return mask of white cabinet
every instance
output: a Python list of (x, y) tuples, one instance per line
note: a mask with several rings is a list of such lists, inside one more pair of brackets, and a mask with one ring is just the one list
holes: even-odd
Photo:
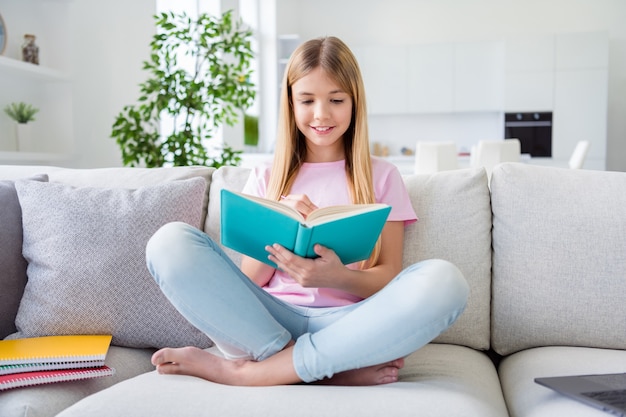
[(551, 111), (554, 106), (553, 94), (554, 90), (555, 39), (553, 35), (533, 36), (513, 37), (506, 39), (505, 78), (505, 102), (504, 109), (508, 112)]
[(498, 41), (487, 42), (456, 43), (455, 48), (454, 77), (454, 111), (501, 111), (504, 99), (504, 43)]
[(556, 41), (555, 70), (602, 68), (607, 68), (608, 62), (609, 49), (608, 34), (605, 32), (585, 32), (579, 33), (556, 34)]
[(604, 169), (606, 161), (607, 117), (608, 105), (608, 34), (604, 32), (561, 34), (556, 36), (556, 50), (554, 99), (553, 156), (557, 159), (568, 159), (579, 140), (589, 140), (591, 144), (587, 155), (590, 165)]
[[(0, 0), (0, 9), (2, 9), (9, 40), (4, 56), (0, 56), (0, 109), (13, 102), (25, 102), (39, 109), (31, 125), (32, 141), (30, 149), (17, 150), (15, 139), (15, 123), (4, 112), (0, 112), (0, 163), (40, 163), (57, 162), (73, 152), (72, 78), (68, 71), (67, 47), (70, 38), (68, 21), (70, 3), (65, 1), (46, 2), (38, 0), (28, 0), (17, 2), (6, 0)], [(36, 43), (40, 46), (40, 66), (20, 61), (20, 47), (24, 33), (34, 33), (37, 37)], [(38, 9), (41, 13), (31, 13)], [(51, 21), (59, 23), (52, 26)]]
[(553, 110), (554, 105), (553, 99), (554, 83), (554, 71), (534, 71), (532, 72), (508, 72), (506, 75), (505, 100), (505, 112), (549, 111)]
[(359, 63), (365, 86), (367, 100), (368, 114), (400, 114), (407, 113), (408, 107), (409, 94), (407, 90), (408, 75), (408, 66), (407, 47), (403, 46), (371, 46), (373, 47), (355, 48), (353, 51)]
[(607, 115), (608, 75), (606, 70), (598, 69), (590, 70), (566, 71), (557, 71), (555, 86), (555, 103), (553, 133), (553, 158), (558, 159), (568, 159), (579, 140), (589, 140), (591, 144), (587, 155), (587, 159), (606, 159)]
[(455, 51), (454, 44), (427, 44), (408, 47), (408, 64), (409, 68), (408, 81), (408, 112), (416, 113), (451, 112), (454, 106), (454, 69)]
[(378, 46), (357, 48), (353, 49), (361, 67), (367, 93), (369, 113), (379, 115), (394, 114), (439, 113), (489, 111), (500, 111), (503, 105), (504, 95), (504, 44), (498, 41), (490, 42), (450, 43), (403, 46)]

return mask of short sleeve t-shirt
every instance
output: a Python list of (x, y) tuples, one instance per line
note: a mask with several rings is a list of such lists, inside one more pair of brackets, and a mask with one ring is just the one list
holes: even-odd
[[(306, 194), (313, 203), (319, 207), (324, 207), (334, 205), (351, 204), (345, 171), (345, 161), (341, 160), (336, 162), (308, 163), (303, 164), (291, 189), (290, 194)], [(417, 217), (412, 206), (401, 176), (395, 165), (382, 159), (373, 157), (372, 162), (374, 189), (377, 203), (387, 204), (392, 207), (387, 221), (402, 221), (407, 225), (416, 221)], [(264, 289), (269, 293), (285, 301), (302, 306), (323, 307), (349, 305), (363, 299), (347, 292), (329, 288), (304, 288), (284, 272), (277, 270)], [(265, 197), (271, 168), (268, 164), (253, 169), (242, 193)], [(356, 268), (357, 264), (351, 264), (348, 268)]]

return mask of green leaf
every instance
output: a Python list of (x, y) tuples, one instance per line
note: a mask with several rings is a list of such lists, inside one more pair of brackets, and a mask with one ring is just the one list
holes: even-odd
[[(244, 28), (242, 22), (233, 22), (232, 11), (228, 11), (220, 16), (201, 14), (195, 19), (183, 13), (163, 12), (154, 16), (156, 33), (150, 43), (151, 53), (148, 60), (143, 62), (143, 70), (147, 73), (146, 80), (139, 85), (140, 91), (136, 105), (125, 106), (115, 119), (112, 128), (111, 136), (121, 148), (123, 164), (128, 166), (203, 165), (218, 167), (224, 165), (237, 165), (241, 162), (240, 152), (227, 147), (218, 147), (220, 154), (216, 156), (210, 155), (205, 143), (213, 139), (213, 132), (224, 124), (235, 124), (245, 108), (253, 104), (256, 95), (255, 86), (250, 82), (251, 62), (254, 56), (251, 45), (252, 31)], [(160, 119), (166, 113), (172, 118), (171, 134), (160, 134)], [(182, 67), (177, 58), (181, 55), (188, 56), (196, 62), (192, 70)]]

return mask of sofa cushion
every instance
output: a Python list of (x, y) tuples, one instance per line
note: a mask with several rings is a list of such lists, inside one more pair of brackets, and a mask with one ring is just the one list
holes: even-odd
[(105, 363), (116, 370), (114, 376), (86, 380), (42, 385), (4, 391), (0, 395), (0, 417), (51, 417), (80, 400), (92, 394), (112, 386), (117, 383), (144, 373), (154, 370), (150, 360), (154, 351), (150, 349), (140, 349), (111, 346), (107, 354)]
[[(3, 179), (0, 183), (0, 303), (0, 340), (16, 331), (14, 322), (27, 280), (26, 270), (27, 264), (22, 254), (22, 228), (21, 209), (13, 181)], [(47, 175), (42, 174), (29, 179), (40, 181), (48, 181)]]
[(488, 182), (484, 169), (459, 169), (427, 175), (411, 175), (404, 178), (414, 208), (420, 220), (405, 229), (404, 255), (403, 260), (405, 266), (427, 259), (437, 258), (447, 260), (455, 264), (463, 273), (470, 286), (470, 293), (466, 309), (453, 326), (435, 340), (436, 342), (460, 344), (477, 349), (488, 349), (490, 340), (491, 261), (491, 215)]
[[(156, 185), (161, 183), (200, 177), (204, 178), (207, 184), (207, 191), (211, 183), (211, 177), (215, 168), (195, 166), (178, 167), (142, 168), (117, 167), (88, 169), (51, 169), (47, 171), (51, 182), (59, 182), (77, 187), (90, 187), (136, 189), (150, 185)], [(202, 222), (204, 222), (208, 203), (208, 191), (203, 200)]]
[(206, 184), (204, 178), (193, 178), (188, 180), (176, 181), (140, 188), (136, 190), (86, 187), (77, 188), (59, 183), (39, 183), (31, 181), (16, 181), (16, 187), (23, 211), (24, 227), (23, 253), (28, 262), (28, 281), (16, 320), (19, 337), (64, 334), (83, 334), (104, 333), (113, 335), (113, 344), (132, 347), (154, 347), (191, 345), (206, 346), (210, 345), (209, 339), (188, 323), (166, 299), (150, 275), (145, 264), (145, 245), (154, 232), (166, 222), (181, 221), (200, 227)]
[(499, 369), (499, 373), (506, 402), (512, 416), (521, 417), (552, 417), (556, 416), (579, 417), (600, 417), (610, 415), (559, 394), (534, 382), (535, 377), (596, 374), (626, 372), (626, 351), (577, 347), (562, 347), (552, 346), (525, 350), (511, 355), (503, 360)]
[[(250, 174), (251, 169), (225, 166), (215, 171), (212, 177), (212, 181), (211, 188), (209, 192), (209, 201), (207, 218), (204, 227), (204, 231), (215, 241), (220, 243), (220, 193), (222, 189), (226, 189), (234, 191), (241, 191), (243, 188)], [(240, 264), (241, 254), (229, 248), (222, 246), (221, 247), (238, 266)]]
[(493, 217), (493, 286), (492, 343), (495, 350), (504, 355), (527, 348), (555, 345), (626, 349), (626, 305), (624, 298), (626, 289), (626, 173), (555, 168), (508, 162), (494, 169), (491, 181)]
[(399, 383), (376, 386), (333, 386), (304, 384), (266, 387), (238, 387), (216, 384), (195, 377), (176, 375), (160, 375), (154, 371), (126, 381), (85, 399), (59, 414), (58, 417), (151, 416), (237, 417), (348, 416), (370, 417), (391, 416), (464, 416), (497, 417), (508, 416), (495, 367), (484, 353), (460, 346), (430, 344), (406, 358), (406, 366), (401, 370)]
[[(486, 172), (482, 169), (462, 169), (427, 175), (414, 175), (403, 177), (413, 205), (420, 219), (405, 230), (404, 266), (426, 259), (439, 258), (453, 262), (463, 272), (471, 287), (471, 291), (466, 310), (452, 327), (435, 340), (441, 343), (455, 343), (479, 349), (489, 349), (490, 331), (491, 265), (491, 214)], [(249, 170), (224, 166), (214, 173), (210, 193), (209, 213), (204, 230), (219, 243), (219, 194), (222, 187), (240, 191), (248, 178)], [(238, 263), (240, 255), (229, 249), (224, 250)]]

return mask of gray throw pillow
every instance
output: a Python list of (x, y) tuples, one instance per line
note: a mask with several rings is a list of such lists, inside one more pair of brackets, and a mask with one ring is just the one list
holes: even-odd
[(201, 225), (203, 201), (206, 193), (206, 181), (202, 178), (193, 178), (133, 190), (84, 187), (76, 188), (58, 183), (39, 183), (31, 181), (16, 181), (15, 185), (23, 212), (24, 226), (23, 253), (28, 262), (28, 280), (16, 320), (18, 333), (12, 337), (28, 337), (63, 334), (112, 334), (114, 345), (132, 347), (196, 346), (207, 347), (211, 344), (207, 337), (188, 323), (165, 298), (147, 270), (145, 259), (145, 249), (148, 239), (164, 224), (174, 221), (183, 221), (197, 227)]
[[(22, 226), (21, 209), (13, 181), (3, 179), (0, 183), (0, 340), (15, 332), (15, 319), (27, 280), (26, 270), (27, 264), (22, 254)], [(45, 174), (41, 174), (28, 179), (46, 182), (49, 177)]]

